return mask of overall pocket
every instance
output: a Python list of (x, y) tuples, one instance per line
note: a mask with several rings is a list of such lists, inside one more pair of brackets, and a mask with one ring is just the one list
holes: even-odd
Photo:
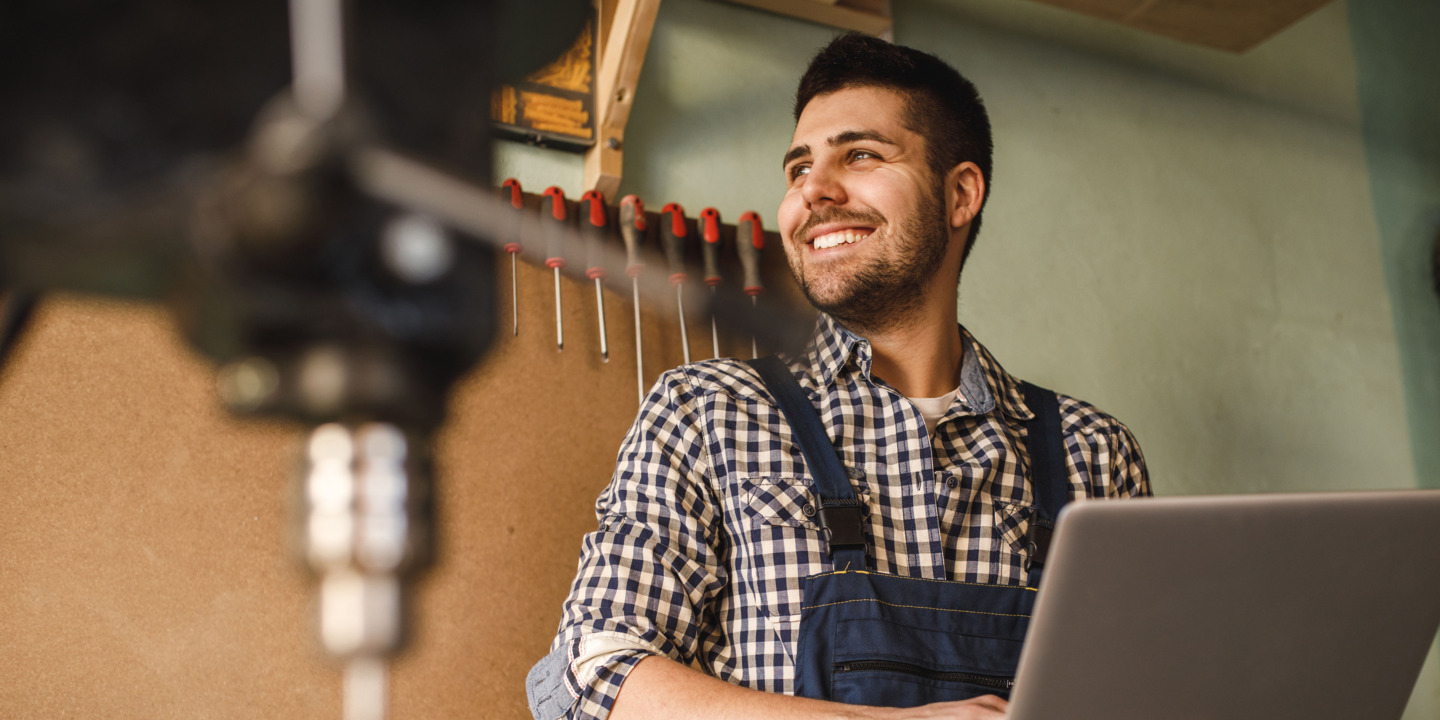
[(888, 661), (857, 661), (835, 665), (832, 692), (833, 700), (853, 704), (868, 704), (899, 708), (916, 707), (936, 702), (957, 701), (993, 694), (1007, 699), (1014, 683), (1011, 675), (992, 675), (955, 671), (938, 671), (918, 665)]
[(1021, 641), (991, 634), (983, 621), (970, 628), (951, 628), (942, 631), (882, 618), (842, 620), (835, 628), (836, 646), (833, 660), (831, 698), (840, 702), (898, 707), (914, 707), (935, 702), (963, 700), (989, 694), (1008, 698), (1018, 663)]

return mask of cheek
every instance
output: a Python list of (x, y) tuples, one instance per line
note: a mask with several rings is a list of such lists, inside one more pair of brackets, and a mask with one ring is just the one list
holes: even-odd
[(778, 228), (782, 236), (782, 240), (788, 240), (796, 229), (804, 222), (805, 216), (804, 203), (799, 193), (794, 191), (788, 191), (780, 203), (777, 214)]
[(865, 192), (856, 194), (854, 200), (891, 221), (907, 216), (913, 208), (907, 200), (911, 195), (907, 194), (914, 191), (911, 187), (897, 183), (881, 184), (877, 183), (874, 187), (865, 188)]

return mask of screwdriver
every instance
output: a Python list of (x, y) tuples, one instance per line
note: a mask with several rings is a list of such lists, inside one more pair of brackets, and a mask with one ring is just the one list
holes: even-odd
[(620, 229), (627, 255), (626, 273), (632, 280), (632, 285), (635, 327), (637, 380), (640, 401), (643, 405), (645, 395), (645, 382), (644, 378), (639, 285), (639, 276), (645, 267), (641, 251), (641, 244), (647, 228), (643, 202), (634, 194), (623, 197), (620, 204)]
[[(546, 266), (552, 268), (554, 272), (557, 333), (557, 350), (563, 352), (563, 321), (561, 299), (560, 269), (565, 265), (563, 242), (564, 242), (564, 225), (567, 219), (566, 203), (563, 191), (555, 186), (550, 186), (542, 193), (541, 214), (542, 226), (546, 228), (544, 232), (547, 256)], [(547, 216), (555, 222), (546, 221)]]
[[(700, 212), (703, 264), (704, 274), (703, 281), (712, 289), (712, 304), (722, 280), (720, 271), (721, 243), (721, 225), (718, 210), (709, 206)], [(720, 358), (717, 323), (712, 309), (711, 320), (713, 357)]]
[(602, 193), (591, 189), (583, 194), (580, 201), (579, 215), (587, 251), (587, 277), (594, 281), (597, 301), (602, 362), (608, 362), (608, 348), (602, 282), (607, 273), (604, 263), (606, 233), (607, 227), (607, 211)]
[[(521, 216), (517, 216), (515, 224), (508, 226), (512, 231), (508, 238), (509, 242), (504, 245), (504, 250), (510, 254), (512, 269), (512, 320), (513, 326), (512, 335), (518, 336), (518, 289), (516, 279), (516, 259), (522, 248), (520, 243), (521, 233)], [(524, 211), (523, 195), (520, 184), (514, 177), (505, 180), (502, 186), (502, 198), (506, 199), (512, 207), (519, 211)]]
[(669, 279), (676, 290), (684, 363), (690, 363), (691, 359), (684, 305), (684, 290), (689, 278), (685, 262), (687, 231), (683, 208), (679, 203), (669, 203), (662, 208), (659, 228), (662, 246), (667, 257), (671, 274)]
[[(764, 233), (759, 214), (753, 211), (748, 211), (742, 214), (737, 227), (736, 244), (743, 271), (743, 291), (752, 298), (752, 308), (758, 308), (758, 296), (764, 292), (761, 276), (761, 258), (764, 245)], [(758, 348), (752, 334), (752, 357), (758, 357)]]

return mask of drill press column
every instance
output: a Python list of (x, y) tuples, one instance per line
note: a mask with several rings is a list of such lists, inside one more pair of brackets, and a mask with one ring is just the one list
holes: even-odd
[(346, 663), (344, 716), (346, 720), (380, 720), (385, 717), (387, 673), (385, 663), (404, 643), (404, 581), (427, 560), (431, 531), (425, 480), (410, 450), (410, 442), (395, 425), (375, 422), (354, 427), (333, 423), (317, 427), (309, 438), (303, 490), (300, 532), (304, 559), (319, 581), (320, 639), (328, 653)]

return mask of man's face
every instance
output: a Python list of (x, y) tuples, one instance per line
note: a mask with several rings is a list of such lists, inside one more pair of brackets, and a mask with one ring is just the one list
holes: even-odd
[(927, 285), (944, 261), (948, 235), (940, 183), (927, 166), (925, 139), (904, 125), (905, 98), (897, 92), (880, 88), (856, 87), (813, 98), (801, 113), (784, 165), (788, 186), (779, 210), (779, 224), (792, 274), (812, 304), (856, 329), (886, 327), (920, 304)]

